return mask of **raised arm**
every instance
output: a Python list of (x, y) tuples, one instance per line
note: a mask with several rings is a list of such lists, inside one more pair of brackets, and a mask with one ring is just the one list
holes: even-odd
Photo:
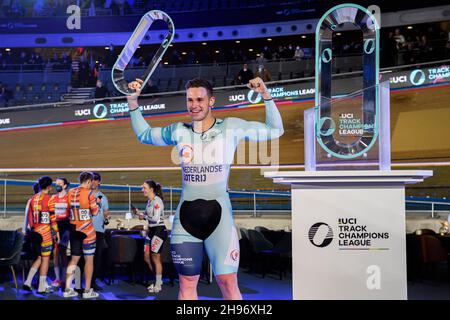
[(236, 118), (230, 118), (230, 120), (236, 122), (234, 125), (236, 129), (240, 131), (239, 137), (254, 141), (261, 141), (270, 140), (278, 138), (284, 134), (282, 118), (277, 107), (265, 85), (261, 78), (255, 78), (250, 81), (248, 86), (256, 92), (260, 93), (264, 99), (266, 119), (265, 117), (265, 123), (254, 121), (247, 121)]
[(177, 124), (173, 124), (165, 127), (157, 127), (151, 128), (142, 115), (141, 111), (139, 109), (138, 98), (140, 94), (141, 90), (141, 85), (142, 81), (136, 78), (136, 81), (130, 82), (129, 87), (136, 90), (134, 94), (127, 96), (128, 105), (130, 112), (130, 116), (133, 130), (141, 143), (159, 146), (175, 145), (176, 143), (173, 138), (173, 132)]

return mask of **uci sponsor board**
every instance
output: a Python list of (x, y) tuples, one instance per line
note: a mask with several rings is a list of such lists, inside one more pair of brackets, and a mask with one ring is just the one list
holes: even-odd
[[(6, 130), (25, 127), (61, 125), (78, 121), (101, 120), (112, 120), (129, 117), (127, 104), (125, 99), (117, 99), (91, 100), (84, 103), (71, 105), (58, 105), (55, 111), (55, 105), (39, 106), (30, 106), (3, 112), (0, 121), (0, 130)], [(390, 80), (391, 89), (411, 88), (437, 85), (450, 82), (450, 66), (443, 65), (438, 67), (417, 69), (392, 73), (383, 73), (381, 81)], [(185, 112), (185, 98), (183, 94), (178, 93), (173, 95), (151, 96), (144, 96), (139, 100), (141, 112), (146, 116), (170, 113)], [(314, 81), (310, 81), (269, 85), (269, 89), (273, 97), (278, 101), (306, 100), (313, 99), (315, 94)], [(256, 94), (251, 90), (245, 89), (237, 90), (232, 88), (216, 92), (216, 107), (226, 108), (240, 106), (244, 107), (263, 103), (261, 96)], [(335, 79), (333, 86), (333, 95), (345, 94), (357, 90), (362, 78), (358, 77)]]

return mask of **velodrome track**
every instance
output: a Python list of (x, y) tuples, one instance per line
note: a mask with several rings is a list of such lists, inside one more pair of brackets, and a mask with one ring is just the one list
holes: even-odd
[[(132, 131), (129, 118), (124, 120), (99, 122), (85, 124), (0, 132), (0, 168), (74, 168), (176, 166), (171, 160), (171, 147), (156, 147), (140, 144)], [(391, 116), (392, 162), (450, 162), (450, 85), (420, 89), (391, 91)], [(302, 103), (279, 105), (285, 128), (285, 134), (280, 140), (280, 165), (303, 164), (303, 110), (313, 107), (314, 101), (306, 101)], [(105, 172), (104, 182), (114, 184), (138, 184), (150, 177), (167, 186), (181, 186), (181, 172), (176, 169), (145, 172)], [(448, 196), (450, 188), (450, 166), (434, 166), (412, 167), (416, 169), (434, 169), (434, 176), (423, 183), (409, 187), (407, 193), (413, 195)], [(269, 180), (262, 177), (260, 169), (233, 169), (230, 178), (230, 189), (270, 189), (286, 190), (287, 186), (275, 185)], [(231, 116), (250, 120), (265, 121), (264, 107), (251, 107), (252, 108), (216, 111), (218, 119)], [(176, 121), (186, 122), (190, 119), (185, 115), (171, 116), (157, 116), (146, 118), (152, 126), (163, 126)], [(8, 173), (7, 178), (35, 179), (43, 173)], [(243, 142), (246, 150), (257, 147), (256, 143)], [(77, 173), (65, 174), (74, 182)], [(393, 169), (412, 169), (405, 167), (393, 167)], [(245, 164), (257, 164), (248, 162), (248, 151)], [(49, 172), (53, 177), (58, 174)]]

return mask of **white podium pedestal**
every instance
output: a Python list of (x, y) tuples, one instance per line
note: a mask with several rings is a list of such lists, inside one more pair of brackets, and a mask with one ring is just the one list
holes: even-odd
[(291, 184), (292, 214), (293, 299), (407, 299), (405, 215), (405, 184), (413, 184), (421, 182), (426, 178), (432, 176), (432, 171), (399, 170), (395, 171), (289, 171), (267, 172), (263, 176), (273, 179), (274, 183)]

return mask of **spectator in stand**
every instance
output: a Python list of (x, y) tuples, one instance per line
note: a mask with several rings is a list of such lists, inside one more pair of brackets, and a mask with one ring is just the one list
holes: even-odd
[(430, 46), (429, 45), (426, 34), (424, 35), (420, 38), (419, 45), (420, 54), (422, 62), (430, 61), (432, 57), (432, 47)]
[(89, 64), (86, 60), (85, 56), (81, 56), (79, 67), (79, 71), (78, 75), (79, 75), (80, 86), (82, 87), (86, 87), (88, 84), (90, 73), (90, 69)]
[(304, 53), (300, 46), (297, 46), (294, 54), (294, 58), (299, 61), (304, 58)]
[(284, 51), (285, 51), (283, 46), (279, 45), (277, 50), (274, 54), (273, 58), (277, 60), (285, 58), (284, 57)]
[(94, 1), (91, 1), (88, 12), (89, 17), (90, 16), (96, 16), (96, 10), (95, 6)]
[(172, 56), (169, 63), (172, 65), (178, 65), (182, 63), (181, 58), (179, 55), (177, 50), (175, 49), (174, 48), (172, 55)]
[(395, 28), (395, 33), (394, 38), (397, 43), (397, 49), (400, 50), (404, 48), (406, 42), (405, 38), (401, 33), (400, 29), (398, 27), (396, 30)]
[(159, 92), (159, 88), (155, 85), (151, 79), (149, 79), (146, 85), (143, 89), (142, 93), (144, 94), (148, 94), (157, 93)]
[(92, 76), (94, 83), (98, 83), (97, 82), (99, 76), (100, 70), (99, 72), (100, 66), (98, 62), (97, 61), (92, 69)]
[(194, 50), (191, 50), (188, 55), (187, 58), (187, 59), (186, 63), (189, 64), (195, 64), (197, 60), (197, 58)]
[(272, 77), (270, 72), (264, 66), (260, 65), (258, 68), (257, 72), (255, 73), (255, 77), (259, 77), (259, 78), (263, 79), (264, 82), (272, 81)]
[(66, 0), (59, 0), (55, 8), (54, 9), (54, 15), (57, 16), (65, 16), (67, 15), (66, 11), (69, 4)]
[(134, 67), (138, 66), (139, 60), (137, 57), (133, 56), (130, 60), (127, 66), (130, 68), (134, 68)]
[(13, 17), (15, 18), (24, 17), (26, 12), (25, 8), (21, 5), (20, 1), (16, 0), (12, 0), (10, 5), (9, 10), (7, 14), (8, 17)]
[(62, 68), (65, 70), (71, 69), (70, 68), (72, 61), (72, 60), (68, 52), (64, 52), (61, 59), (62, 63)]
[(71, 67), (71, 82), (75, 87), (79, 86), (79, 78), (78, 78), (80, 66), (80, 58), (79, 56), (75, 56), (72, 62)]
[(46, 64), (45, 62), (44, 70), (47, 72), (51, 72), (53, 67), (53, 63), (52, 63), (50, 58), (48, 58)]
[(143, 56), (140, 56), (138, 59), (137, 66), (140, 67), (144, 67), (146, 66), (145, 61)]
[(39, 70), (43, 70), (44, 66), (43, 67), (44, 62), (40, 54), (38, 53), (36, 53), (35, 56), (35, 61), (36, 67), (35, 69)]
[(57, 53), (54, 53), (54, 55), (52, 59), (51, 60), (52, 64), (53, 62), (53, 70), (61, 70), (62, 68), (62, 60), (59, 58)]
[(254, 78), (254, 76), (253, 71), (248, 68), (248, 64), (246, 62), (243, 66), (243, 69), (240, 70), (237, 76), (236, 83), (236, 85), (244, 84), (248, 84), (250, 80)]
[(35, 3), (33, 7), (32, 16), (40, 16), (42, 15), (45, 1), (43, 0), (36, 0)]
[(383, 65), (385, 67), (389, 67), (396, 66), (397, 64), (398, 58), (398, 54), (397, 43), (394, 37), (394, 33), (391, 31), (383, 44), (381, 48), (383, 55), (384, 60)]
[(121, 0), (112, 0), (111, 2), (110, 9), (112, 10), (112, 14), (115, 15), (123, 16), (132, 13), (131, 7), (130, 6), (127, 1)]
[(26, 64), (28, 59), (26, 52), (22, 51), (20, 54), (20, 56), (18, 60), (18, 64), (20, 64), (22, 66)]
[(412, 42), (410, 42), (407, 44), (406, 51), (403, 57), (404, 62), (406, 65), (415, 64), (419, 61), (417, 61), (417, 57), (416, 48), (415, 50)]
[(97, 99), (105, 98), (109, 96), (109, 92), (105, 86), (103, 86), (103, 82), (99, 79), (98, 81), (97, 79), (96, 86), (94, 96)]
[(261, 65), (263, 66), (267, 61), (267, 60), (264, 55), (264, 53), (260, 53), (259, 57), (257, 57), (255, 61), (258, 64), (256, 65)]
[(293, 44), (289, 44), (287, 48), (286, 47), (286, 52), (285, 54), (287, 59), (291, 59), (294, 58), (295, 50), (293, 46), (291, 45)]
[(114, 48), (113, 44), (110, 44), (108, 51), (105, 58), (105, 63), (108, 68), (112, 68), (116, 61), (117, 57), (114, 53)]
[(262, 51), (264, 53), (264, 57), (268, 60), (272, 60), (272, 58), (273, 58), (271, 49), (266, 45), (265, 45)]

